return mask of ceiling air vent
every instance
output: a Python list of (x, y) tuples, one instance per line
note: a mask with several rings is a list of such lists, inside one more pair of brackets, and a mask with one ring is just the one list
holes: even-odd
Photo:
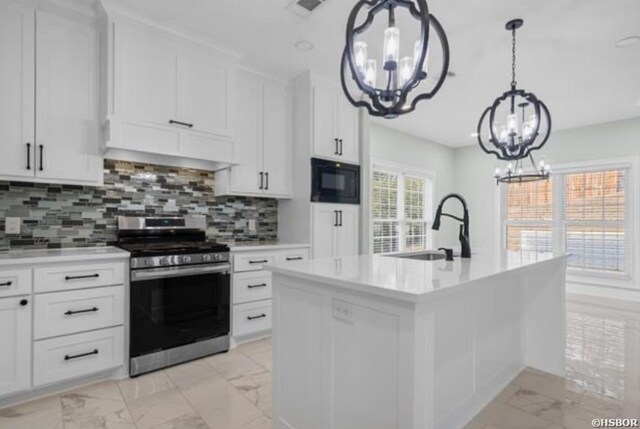
[(328, 1), (326, 0), (293, 0), (285, 7), (290, 11), (303, 18), (307, 18), (314, 12), (322, 5)]

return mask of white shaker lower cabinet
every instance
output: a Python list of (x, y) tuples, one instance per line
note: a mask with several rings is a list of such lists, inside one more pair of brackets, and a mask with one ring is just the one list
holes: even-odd
[(4, 262), (0, 256), (0, 338), (3, 342), (0, 357), (0, 405), (54, 391), (58, 383), (66, 387), (99, 377), (115, 377), (124, 375), (125, 351), (125, 308), (124, 299), (128, 253), (117, 249), (87, 250), (83, 252), (59, 250), (35, 254), (37, 261), (28, 256)]
[(308, 245), (274, 245), (272, 246), (264, 246), (264, 250), (257, 246), (232, 248), (233, 273), (232, 278), (232, 339), (237, 343), (259, 338), (270, 334), (272, 326), (271, 302), (272, 294), (272, 282), (271, 273), (263, 269), (265, 265), (274, 263), (285, 264), (308, 259), (309, 255)]
[(312, 203), (312, 248), (313, 258), (341, 257), (357, 255), (359, 252), (359, 205)]
[(0, 352), (0, 396), (6, 395), (29, 388), (31, 383), (31, 312), (32, 304), (29, 296), (24, 297), (0, 298), (0, 338), (2, 342), (2, 352)]

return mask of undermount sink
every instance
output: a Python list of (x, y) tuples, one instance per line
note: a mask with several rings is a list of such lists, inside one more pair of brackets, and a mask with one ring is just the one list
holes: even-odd
[(446, 257), (444, 253), (438, 252), (414, 252), (410, 253), (402, 253), (386, 255), (392, 257), (408, 259), (413, 259), (427, 261), (431, 261), (442, 260)]

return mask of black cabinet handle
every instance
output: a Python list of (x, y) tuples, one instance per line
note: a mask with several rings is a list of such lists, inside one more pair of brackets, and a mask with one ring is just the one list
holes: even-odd
[(259, 189), (262, 190), (264, 189), (264, 172), (260, 172), (260, 185)]
[(65, 280), (69, 281), (70, 280), (86, 279), (91, 278), (98, 278), (99, 276), (99, 274), (95, 273), (97, 274), (78, 276), (65, 276)]
[(43, 145), (39, 145), (40, 155), (40, 162), (39, 171), (43, 171)]
[(86, 353), (75, 355), (65, 355), (64, 360), (67, 361), (74, 359), (85, 357), (93, 355), (97, 355), (99, 353), (98, 349), (94, 349), (93, 351)]
[(267, 171), (265, 174), (266, 180), (266, 184), (265, 189), (268, 190), (269, 188), (269, 174)]
[(99, 309), (96, 307), (92, 307), (94, 308), (89, 309), (74, 311), (70, 310), (64, 313), (66, 315), (72, 315), (86, 313), (93, 312), (97, 312)]
[(12, 281), (7, 281), (9, 282), (1, 283), (0, 282), (0, 287), (8, 287), (12, 285)]
[(342, 156), (343, 154), (343, 139), (339, 139), (339, 143), (340, 143), (339, 147), (340, 147), (339, 151), (339, 155)]
[(20, 302), (21, 307), (22, 306), (26, 306), (28, 304), (28, 300), (24, 299), (23, 298)]
[(31, 170), (31, 143), (26, 143), (27, 149), (27, 164), (26, 168), (27, 170)]
[(266, 260), (259, 260), (255, 261), (249, 261), (249, 264), (256, 264), (263, 263), (267, 263), (270, 261)]
[(172, 124), (180, 125), (185, 126), (189, 128), (193, 128), (194, 125), (190, 123), (182, 122), (181, 121), (169, 120), (169, 123)]
[(334, 227), (335, 227), (339, 226), (338, 221), (338, 211), (336, 210), (334, 210)]
[(287, 257), (286, 260), (289, 261), (295, 261), (302, 260), (305, 258), (301, 257)]
[(334, 154), (337, 155), (339, 155), (339, 139), (337, 138), (334, 139), (335, 145), (335, 150)]
[(247, 319), (251, 321), (254, 320), (268, 317), (264, 313), (263, 314), (256, 316), (248, 316)]
[(249, 290), (250, 289), (257, 288), (267, 287), (267, 284), (265, 283), (261, 284), (253, 285), (248, 285)]
[(342, 211), (338, 211), (339, 215), (339, 224), (338, 226), (342, 227), (343, 225), (343, 213)]

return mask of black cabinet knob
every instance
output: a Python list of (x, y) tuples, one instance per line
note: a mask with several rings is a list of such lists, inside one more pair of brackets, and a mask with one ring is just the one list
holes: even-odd
[(28, 304), (28, 300), (27, 299), (23, 299), (20, 301), (20, 305), (22, 306), (26, 306)]

